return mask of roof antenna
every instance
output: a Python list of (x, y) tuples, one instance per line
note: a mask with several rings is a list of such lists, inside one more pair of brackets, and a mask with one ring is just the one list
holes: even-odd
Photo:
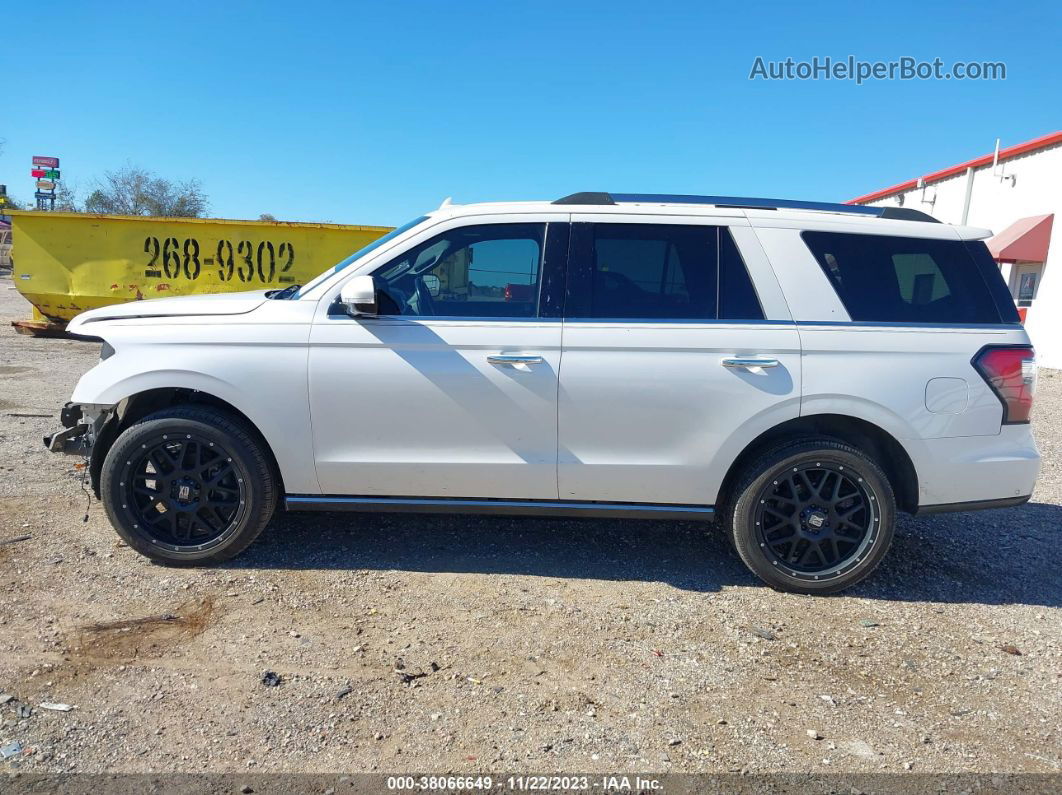
[(446, 207), (451, 206), (452, 202), (452, 197), (448, 196), (443, 200), (438, 209), (442, 209)]

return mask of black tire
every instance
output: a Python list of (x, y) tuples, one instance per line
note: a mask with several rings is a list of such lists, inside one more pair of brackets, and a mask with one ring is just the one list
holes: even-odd
[(861, 450), (834, 439), (808, 438), (784, 443), (756, 459), (738, 474), (732, 496), (723, 512), (722, 523), (741, 559), (752, 572), (777, 590), (807, 594), (831, 594), (848, 588), (870, 575), (886, 553), (893, 539), (896, 511), (895, 496), (887, 476), (877, 464)]
[(277, 480), (262, 441), (241, 419), (219, 409), (187, 405), (153, 413), (124, 430), (107, 453), (101, 472), (101, 497), (109, 520), (123, 540), (142, 555), (165, 565), (187, 566), (213, 564), (236, 557), (254, 541), (271, 518), (277, 501)]

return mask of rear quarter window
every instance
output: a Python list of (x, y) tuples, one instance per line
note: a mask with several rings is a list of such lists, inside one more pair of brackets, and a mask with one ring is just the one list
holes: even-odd
[[(813, 231), (805, 231), (802, 237), (839, 296), (853, 321), (946, 324), (996, 324), (1018, 320), (1010, 299), (1002, 307), (999, 303), (999, 286), (1004, 286), (998, 268), (987, 269), (975, 259), (967, 244), (961, 241)], [(990, 284), (994, 278), (1000, 285)]]

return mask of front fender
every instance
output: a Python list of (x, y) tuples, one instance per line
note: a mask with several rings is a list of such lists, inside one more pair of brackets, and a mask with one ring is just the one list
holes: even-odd
[[(287, 490), (294, 493), (320, 493), (313, 457), (309, 415), (306, 372), (307, 352), (305, 346), (238, 346), (220, 344), (215, 346), (201, 345), (119, 345), (117, 354), (103, 361), (83, 376), (75, 388), (71, 399), (73, 403), (115, 405), (150, 390), (179, 389), (203, 393), (227, 404), (240, 413), (257, 429), (272, 451)], [(150, 365), (155, 361), (166, 364), (155, 368)]]
[(99, 364), (83, 376), (75, 387), (71, 400), (74, 404), (92, 404), (115, 405), (126, 399), (150, 390), (168, 388), (187, 389), (209, 393), (237, 407), (240, 400), (239, 389), (231, 382), (210, 374), (189, 369), (169, 368), (145, 371), (125, 372), (117, 360), (113, 364), (108, 360)]

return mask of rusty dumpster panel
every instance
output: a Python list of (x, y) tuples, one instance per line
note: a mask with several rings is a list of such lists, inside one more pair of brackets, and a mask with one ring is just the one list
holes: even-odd
[(31, 332), (36, 327), (60, 327), (80, 312), (111, 304), (164, 296), (238, 291), (305, 283), (361, 247), (390, 231), (390, 227), (210, 219), (165, 218), (49, 212), (10, 211), (12, 226), (12, 278), (17, 288), (35, 308), (34, 322), (24, 324)]

